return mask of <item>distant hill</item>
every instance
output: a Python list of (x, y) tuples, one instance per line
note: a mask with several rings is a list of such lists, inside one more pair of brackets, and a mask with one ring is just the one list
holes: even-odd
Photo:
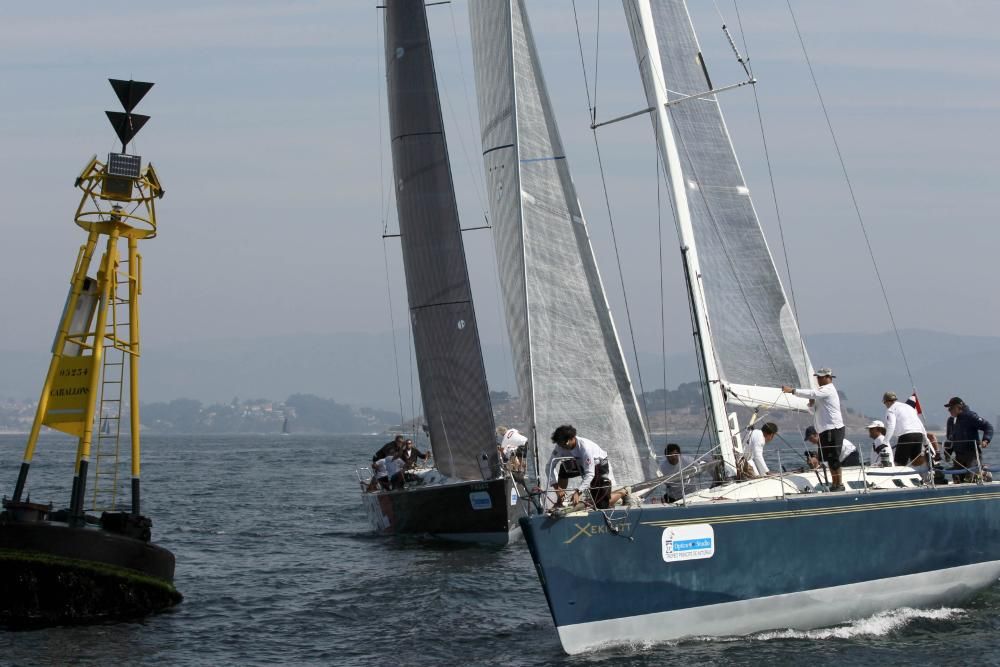
[[(231, 401), (234, 397), (285, 396), (300, 393), (331, 398), (343, 404), (384, 408), (398, 407), (391, 334), (338, 333), (326, 335), (298, 335), (239, 339), (227, 339), (144, 346), (141, 364), (142, 398), (143, 402), (162, 402), (184, 397), (210, 403)], [(0, 397), (37, 398), (49, 358), (44, 348), (40, 351), (0, 351)]]
[[(142, 364), (143, 402), (166, 401), (182, 397), (207, 402), (230, 402), (234, 396), (287, 396), (298, 393), (312, 394), (355, 406), (366, 406), (399, 411), (391, 332), (374, 334), (358, 333), (309, 334), (145, 346)], [(922, 400), (932, 422), (943, 423), (946, 415), (941, 405), (952, 395), (959, 395), (989, 420), (994, 420), (1000, 412), (1000, 386), (993, 382), (992, 373), (1000, 367), (1000, 337), (965, 336), (910, 329), (901, 333)], [(876, 415), (883, 412), (879, 400), (883, 391), (891, 388), (903, 396), (910, 388), (893, 334), (810, 334), (806, 339), (814, 364), (833, 366), (838, 376), (837, 384), (855, 410)], [(44, 348), (28, 351), (0, 351), (0, 397), (36, 398), (49, 359)], [(517, 391), (510, 384), (509, 359), (503, 349), (496, 345), (486, 347), (484, 354), (488, 371), (498, 390)], [(690, 355), (668, 357), (668, 384), (674, 387), (697, 378), (695, 363)], [(640, 354), (647, 391), (658, 388), (662, 365), (658, 354)], [(410, 367), (405, 359), (407, 335), (397, 334), (401, 357), (402, 384), (408, 388)], [(404, 388), (404, 412), (409, 412), (409, 398)]]

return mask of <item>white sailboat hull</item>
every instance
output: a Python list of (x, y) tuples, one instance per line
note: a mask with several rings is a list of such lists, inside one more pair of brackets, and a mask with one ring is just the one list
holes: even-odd
[(662, 642), (697, 636), (737, 636), (778, 629), (809, 630), (867, 617), (877, 613), (905, 607), (926, 608), (961, 602), (997, 581), (1000, 576), (1000, 560), (840, 586), (675, 611), (655, 613), (559, 627), (558, 632), (564, 650), (571, 655), (615, 645)]

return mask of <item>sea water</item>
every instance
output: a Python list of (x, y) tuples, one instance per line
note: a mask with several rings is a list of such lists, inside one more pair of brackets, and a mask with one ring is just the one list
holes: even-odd
[[(388, 437), (362, 436), (160, 436), (144, 435), (143, 510), (152, 519), (154, 540), (176, 554), (176, 585), (186, 599), (173, 610), (136, 622), (0, 633), (0, 664), (9, 665), (424, 665), (769, 665), (1000, 664), (1000, 587), (995, 586), (962, 607), (893, 611), (831, 628), (806, 631), (774, 631), (743, 638), (699, 638), (659, 645), (635, 645), (571, 658), (563, 654), (526, 547), (522, 542), (500, 549), (373, 537), (362, 512), (355, 472)], [(75, 442), (54, 435), (41, 440), (29, 481), (32, 501), (67, 505)], [(2, 435), (0, 439), (0, 494), (10, 495), (23, 450), (24, 436)]]

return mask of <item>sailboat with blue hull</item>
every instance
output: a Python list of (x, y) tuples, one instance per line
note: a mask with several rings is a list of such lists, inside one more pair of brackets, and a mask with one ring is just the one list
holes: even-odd
[[(600, 511), (588, 503), (544, 512), (520, 521), (563, 647), (571, 655), (617, 643), (644, 643), (707, 635), (738, 635), (771, 629), (821, 627), (904, 606), (933, 606), (967, 598), (1000, 578), (1000, 486), (980, 470), (966, 470), (974, 484), (947, 484), (926, 467), (844, 467), (831, 485), (824, 467), (760, 477), (749, 471), (736, 407), (758, 416), (776, 411), (810, 411), (808, 400), (784, 388), (815, 389), (819, 383), (760, 225), (717, 99), (722, 91), (756, 83), (746, 66), (747, 81), (716, 87), (712, 83), (684, 0), (622, 0), (648, 108), (593, 126), (649, 115), (676, 228), (705, 406), (710, 454), (676, 475), (658, 477), (650, 470), (649, 439), (638, 412), (549, 102), (523, 0), (469, 0), (484, 151), (502, 278), (518, 381), (537, 452), (539, 436), (568, 421), (606, 448), (610, 462), (624, 471), (617, 483), (628, 485), (629, 504)], [(681, 484), (681, 498), (668, 504), (637, 502), (670, 481)], [(711, 488), (683, 487), (689, 473), (710, 477)]]
[(801, 494), (754, 502), (732, 501), (702, 506), (646, 506), (611, 524), (600, 511), (560, 518), (534, 517), (521, 522), (563, 649), (572, 654), (617, 644), (665, 641), (692, 636), (729, 636), (782, 628), (807, 629), (827, 626), (894, 608), (933, 606), (963, 601), (1000, 578), (1000, 484), (986, 484), (859, 493)]

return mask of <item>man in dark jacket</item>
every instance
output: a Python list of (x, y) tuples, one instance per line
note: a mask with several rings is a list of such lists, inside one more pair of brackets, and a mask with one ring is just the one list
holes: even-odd
[(373, 465), (377, 461), (391, 454), (395, 456), (400, 453), (404, 445), (405, 439), (403, 435), (397, 435), (394, 440), (384, 445), (373, 455), (372, 461)]
[(425, 460), (429, 458), (431, 452), (421, 452), (415, 447), (412, 440), (407, 439), (399, 452), (399, 456), (404, 462), (404, 469), (408, 470), (416, 466), (417, 459)]
[[(993, 426), (973, 411), (958, 397), (952, 397), (946, 405), (950, 416), (947, 422), (945, 450), (951, 453), (957, 467), (963, 467), (973, 472), (979, 472), (979, 451), (989, 445), (993, 435)], [(972, 481), (972, 474), (955, 475), (955, 482)], [(980, 441), (980, 432), (983, 433)]]

